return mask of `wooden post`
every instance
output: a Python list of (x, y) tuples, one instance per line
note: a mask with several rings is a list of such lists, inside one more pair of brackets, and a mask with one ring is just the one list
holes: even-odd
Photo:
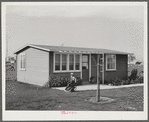
[(100, 86), (99, 82), (100, 84), (99, 79), (99, 53), (97, 56), (97, 88), (96, 97), (96, 101), (99, 102), (100, 100)]
[(103, 64), (102, 69), (103, 67), (102, 72), (102, 84), (104, 84), (104, 64), (105, 66), (104, 61), (104, 54), (102, 54), (102, 59), (103, 57), (102, 62), (102, 66)]

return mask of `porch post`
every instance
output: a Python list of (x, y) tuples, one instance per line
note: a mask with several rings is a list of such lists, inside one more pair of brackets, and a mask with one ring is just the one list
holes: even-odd
[(100, 100), (100, 88), (99, 75), (99, 54), (97, 54), (97, 87), (96, 100), (98, 103)]
[(82, 54), (80, 54), (80, 71), (81, 69), (80, 76), (82, 80)]
[(102, 72), (103, 70), (102, 75), (102, 84), (104, 84), (104, 71), (105, 73), (104, 69), (106, 65), (104, 59), (104, 52), (103, 54), (103, 58), (102, 56), (103, 60), (102, 61), (103, 67), (102, 67), (103, 69)]
[(90, 81), (91, 73), (91, 54), (89, 54), (89, 79)]

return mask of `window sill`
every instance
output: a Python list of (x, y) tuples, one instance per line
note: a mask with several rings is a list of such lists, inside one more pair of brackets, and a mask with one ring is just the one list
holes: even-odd
[(65, 71), (55, 71), (52, 73), (61, 73), (74, 72), (81, 72), (81, 70), (67, 70)]
[(107, 69), (106, 71), (109, 71), (107, 72), (112, 71), (116, 71), (116, 69), (110, 69), (112, 70)]
[(20, 69), (20, 71), (26, 71), (26, 69)]

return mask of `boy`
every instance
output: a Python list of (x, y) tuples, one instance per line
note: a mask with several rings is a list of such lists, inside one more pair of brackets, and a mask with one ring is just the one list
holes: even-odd
[(70, 76), (70, 82), (65, 89), (66, 90), (74, 91), (73, 90), (72, 88), (74, 87), (74, 86), (76, 82), (76, 78), (75, 78), (73, 73), (71, 73)]

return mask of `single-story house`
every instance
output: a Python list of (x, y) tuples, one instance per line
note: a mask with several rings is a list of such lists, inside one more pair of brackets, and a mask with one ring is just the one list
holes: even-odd
[(117, 77), (124, 80), (127, 79), (128, 63), (128, 53), (111, 50), (104, 49), (88, 48), (71, 47), (59, 46), (37, 45), (30, 44), (23, 47), (16, 51), (15, 52), (17, 59), (17, 80), (19, 81), (37, 85), (44, 86), (48, 80), (50, 74), (54, 74), (61, 77), (68, 77), (72, 72), (77, 77), (83, 78), (83, 82), (88, 82), (91, 77), (97, 77), (97, 63), (99, 67), (99, 76), (103, 79), (102, 83), (104, 84), (105, 81), (108, 81)]

